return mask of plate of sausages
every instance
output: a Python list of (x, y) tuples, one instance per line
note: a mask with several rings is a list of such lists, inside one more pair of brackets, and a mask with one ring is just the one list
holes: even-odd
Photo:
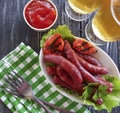
[(90, 83), (97, 83), (100, 85), (104, 85), (108, 86), (108, 91), (110, 92), (113, 86), (111, 83), (105, 80), (101, 77), (109, 75), (112, 76), (120, 77), (120, 75), (117, 67), (112, 59), (101, 49), (95, 45), (82, 38), (78, 37), (74, 37), (74, 39), (72, 43), (66, 40), (63, 40), (61, 35), (59, 34), (54, 34), (54, 35), (48, 38), (44, 44), (44, 46), (40, 51), (39, 60), (42, 71), (43, 71), (46, 78), (54, 88), (60, 92), (63, 95), (74, 101), (84, 104), (84, 100), (80, 97), (82, 94), (86, 85)]

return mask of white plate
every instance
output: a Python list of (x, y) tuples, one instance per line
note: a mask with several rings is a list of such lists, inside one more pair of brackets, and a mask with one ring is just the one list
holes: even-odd
[[(102, 64), (104, 66), (109, 70), (109, 75), (114, 76), (120, 77), (120, 75), (119, 71), (117, 67), (113, 61), (108, 55), (109, 54), (107, 54), (101, 49), (95, 45), (95, 47), (96, 47), (98, 52), (94, 55), (98, 60), (99, 58), (99, 60)], [(80, 103), (84, 104), (84, 101), (78, 96), (74, 94), (69, 94), (71, 93), (65, 92), (67, 91), (62, 88), (57, 87), (53, 82), (51, 77), (50, 77), (46, 71), (46, 69), (43, 61), (43, 57), (44, 53), (43, 55), (43, 49), (41, 49), (39, 57), (39, 60), (41, 68), (45, 75), (45, 76), (52, 86), (62, 94), (72, 100)]]

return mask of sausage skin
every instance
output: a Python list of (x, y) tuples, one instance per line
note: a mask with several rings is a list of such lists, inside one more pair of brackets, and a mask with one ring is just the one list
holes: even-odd
[(79, 56), (77, 54), (77, 57), (82, 66), (89, 72), (92, 74), (96, 75), (99, 74), (101, 75), (108, 74), (109, 70), (108, 72), (108, 69), (102, 66), (100, 66), (100, 67), (89, 63), (83, 59)]
[(76, 52), (76, 54), (91, 64), (98, 66), (102, 66), (98, 59), (93, 56), (89, 55), (79, 54), (81, 53)]
[(66, 88), (75, 92), (79, 94), (80, 95), (82, 95), (84, 86), (83, 85), (79, 86), (82, 88), (78, 89), (70, 86), (59, 78), (58, 76), (54, 76), (53, 78), (53, 82), (57, 85), (61, 85), (59, 86)]
[(64, 72), (64, 68), (63, 70), (62, 68), (58, 66), (56, 70), (57, 74), (61, 80), (68, 84), (69, 85), (73, 87), (75, 87), (76, 86), (72, 80), (72, 79), (68, 74), (65, 70)]
[[(81, 90), (81, 85), (76, 85), (73, 81), (72, 79), (65, 70), (58, 66), (56, 70), (57, 73), (55, 74), (59, 76), (59, 78), (70, 86), (76, 89)], [(82, 86), (83, 86), (83, 85), (82, 84)]]
[(79, 62), (75, 52), (71, 47), (69, 43), (67, 42), (69, 41), (65, 41), (65, 45), (64, 50), (66, 56), (70, 61), (74, 63), (81, 73), (81, 75), (82, 75), (84, 80), (89, 83), (93, 82), (91, 83), (97, 83), (103, 85), (107, 85), (109, 87), (113, 87), (112, 84), (108, 84), (108, 83), (101, 81), (103, 80), (97, 79), (92, 75), (85, 69), (84, 68)]
[(80, 84), (83, 82), (83, 79), (80, 72), (75, 65), (68, 60), (62, 56), (61, 56), (54, 54), (45, 54), (44, 57), (44, 61), (46, 61), (54, 63), (57, 65), (58, 65), (66, 71), (70, 76), (75, 84), (79, 85)]

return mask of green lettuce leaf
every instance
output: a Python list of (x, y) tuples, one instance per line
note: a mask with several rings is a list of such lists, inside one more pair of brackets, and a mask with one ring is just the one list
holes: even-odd
[(109, 113), (112, 109), (113, 108), (119, 105), (120, 103), (120, 79), (116, 77), (110, 76), (105, 76), (104, 78), (108, 81), (112, 83), (113, 84), (113, 88), (112, 92), (109, 93), (105, 90), (107, 90), (107, 86), (99, 86), (99, 87), (92, 97), (93, 100), (95, 101), (99, 99), (102, 99), (103, 100), (103, 104), (100, 105), (96, 104), (92, 101), (91, 100), (91, 94), (97, 85), (98, 84), (92, 83), (88, 84), (85, 88), (85, 90), (82, 96), (82, 97), (84, 100), (84, 101), (87, 105), (91, 105), (94, 106), (95, 109), (98, 110), (106, 109)]
[(75, 37), (71, 34), (71, 30), (69, 30), (68, 26), (64, 25), (60, 25), (55, 29), (51, 29), (47, 34), (43, 35), (42, 40), (40, 42), (40, 47), (44, 48), (43, 47), (44, 43), (46, 40), (48, 38), (54, 34), (61, 34), (61, 35), (64, 40), (68, 40), (71, 44), (74, 39), (73, 37)]

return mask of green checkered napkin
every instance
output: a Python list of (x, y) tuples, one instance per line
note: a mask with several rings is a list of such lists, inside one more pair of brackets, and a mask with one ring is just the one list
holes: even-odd
[[(6, 75), (4, 71), (2, 70), (6, 69), (10, 71), (11, 67), (20, 75), (28, 81), (31, 85), (34, 91), (35, 95), (39, 98), (57, 105), (58, 106), (65, 108), (68, 110), (74, 111), (76, 113), (90, 113), (86, 107), (82, 105), (72, 101), (62, 95), (51, 86), (46, 79), (39, 65), (39, 58), (37, 53), (32, 50), (29, 46), (27, 46), (23, 43), (21, 43), (16, 49), (11, 52), (5, 57), (0, 61), (0, 83), (2, 83), (3, 77)], [(44, 110), (41, 108), (31, 100), (26, 100), (19, 98), (7, 93), (5, 93), (2, 91), (0, 91), (0, 98), (8, 107), (13, 113), (44, 113)], [(57, 113), (57, 111), (52, 109), (51, 109), (53, 113)], [(4, 64), (9, 64), (9, 66)]]

